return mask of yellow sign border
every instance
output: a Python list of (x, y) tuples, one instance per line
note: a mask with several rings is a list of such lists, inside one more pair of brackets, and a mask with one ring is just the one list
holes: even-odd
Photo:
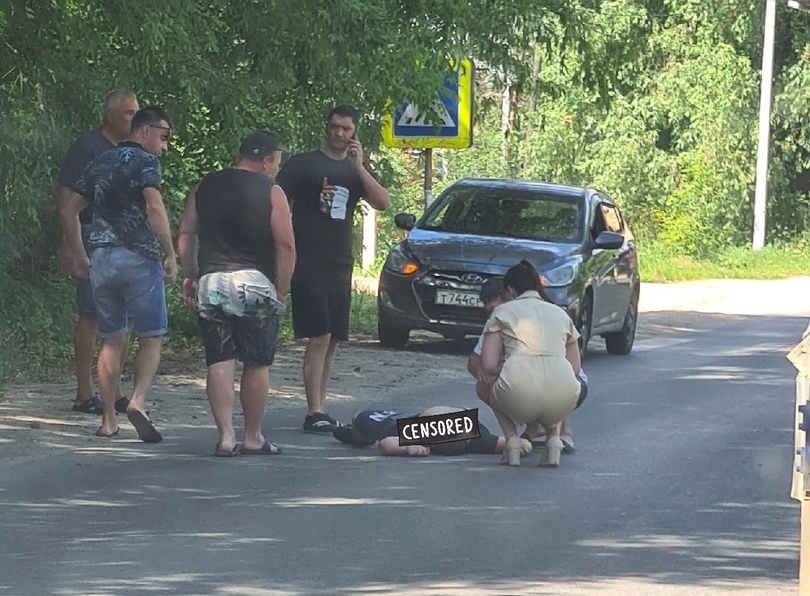
[(463, 59), (457, 69), (460, 73), (458, 84), (458, 135), (454, 137), (427, 136), (423, 137), (404, 137), (395, 135), (393, 117), (387, 113), (382, 119), (382, 139), (385, 146), (391, 148), (412, 148), (419, 149), (438, 148), (455, 149), (470, 148), (473, 143), (473, 107), (474, 85), (474, 66), (471, 60)]

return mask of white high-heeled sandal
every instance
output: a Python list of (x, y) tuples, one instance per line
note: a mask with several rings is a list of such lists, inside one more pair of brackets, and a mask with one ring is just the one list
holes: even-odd
[(516, 436), (507, 439), (502, 455), (501, 464), (516, 467), (521, 466), (521, 459), (520, 438)]
[(540, 467), (558, 467), (563, 449), (563, 442), (557, 434), (551, 437), (547, 437), (546, 441), (542, 449), (541, 454)]

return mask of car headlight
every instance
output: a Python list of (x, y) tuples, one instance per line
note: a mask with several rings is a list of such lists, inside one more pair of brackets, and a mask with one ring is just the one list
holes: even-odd
[(574, 260), (545, 271), (541, 273), (541, 283), (547, 287), (560, 287), (570, 285), (576, 277), (580, 260)]
[(399, 244), (390, 250), (385, 263), (385, 268), (397, 273), (405, 275), (410, 275), (416, 272), (419, 268), (418, 262), (408, 256), (401, 247)]

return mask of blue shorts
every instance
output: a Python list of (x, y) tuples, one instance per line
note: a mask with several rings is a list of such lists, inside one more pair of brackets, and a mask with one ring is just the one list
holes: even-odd
[(155, 337), (165, 335), (168, 329), (168, 320), (162, 264), (158, 261), (146, 258), (125, 248), (117, 247), (106, 247), (93, 250), (91, 258), (90, 277), (96, 306), (98, 335), (103, 339), (126, 335), (130, 323), (133, 323), (133, 334), (137, 337)]

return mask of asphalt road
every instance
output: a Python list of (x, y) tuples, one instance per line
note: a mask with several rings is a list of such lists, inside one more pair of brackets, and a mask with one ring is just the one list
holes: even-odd
[[(347, 595), (626, 594), (631, 596), (797, 594), (799, 506), (789, 498), (792, 461), (794, 372), (784, 353), (799, 340), (808, 320), (802, 317), (692, 315), (656, 313), (645, 315), (644, 325), (666, 323), (655, 336), (640, 340), (630, 357), (610, 357), (596, 340), (585, 363), (592, 387), (587, 403), (572, 417), (577, 450), (553, 470), (536, 467), (539, 455), (533, 453), (520, 468), (499, 467), (497, 456), (412, 459), (380, 458), (371, 450), (349, 449), (330, 438), (301, 434), (299, 415), (267, 416), (266, 427), (286, 449), (282, 457), (214, 459), (211, 431), (179, 429), (160, 445), (127, 444), (0, 466), (0, 595), (122, 595), (185, 594), (277, 596), (304, 594)], [(472, 382), (422, 378), (414, 371), (413, 387), (386, 404), (375, 403), (373, 393), (333, 408), (342, 417), (363, 406), (418, 407), (437, 404), (475, 406)], [(458, 350), (458, 344), (440, 342), (414, 349)], [(481, 410), (481, 421), (498, 428), (489, 412)]]

